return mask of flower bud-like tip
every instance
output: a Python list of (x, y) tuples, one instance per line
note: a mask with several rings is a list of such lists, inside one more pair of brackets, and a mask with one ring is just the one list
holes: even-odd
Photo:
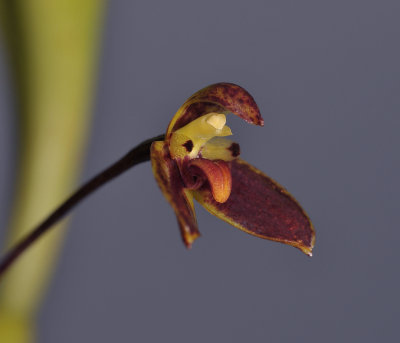
[(207, 118), (206, 122), (215, 128), (215, 129), (220, 130), (225, 126), (226, 122), (226, 117), (224, 114), (218, 113), (216, 113)]

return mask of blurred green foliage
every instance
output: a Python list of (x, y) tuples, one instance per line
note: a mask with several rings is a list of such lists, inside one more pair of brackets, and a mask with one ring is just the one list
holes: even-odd
[[(75, 185), (88, 136), (92, 103), (95, 88), (99, 46), (105, 4), (104, 0), (0, 0), (0, 18), (3, 31), (4, 45), (7, 49), (9, 64), (13, 71), (18, 120), (19, 138), (18, 172), (7, 241), (3, 248), (9, 247), (30, 230), (70, 194)], [(55, 265), (65, 231), (61, 227), (54, 230), (43, 238), (12, 266), (0, 284), (0, 343), (35, 342), (35, 319)], [(66, 226), (64, 221), (58, 226)]]

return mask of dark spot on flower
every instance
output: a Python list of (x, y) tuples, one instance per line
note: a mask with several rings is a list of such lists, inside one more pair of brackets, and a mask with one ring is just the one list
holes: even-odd
[(233, 157), (236, 157), (240, 155), (240, 148), (239, 144), (235, 143), (232, 143), (230, 147), (227, 149), (230, 150)]
[(189, 153), (191, 152), (193, 148), (193, 144), (192, 140), (187, 140), (189, 141), (186, 141), (183, 145)]

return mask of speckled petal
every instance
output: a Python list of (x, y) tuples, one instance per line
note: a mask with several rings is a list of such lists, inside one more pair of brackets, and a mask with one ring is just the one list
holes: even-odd
[(193, 205), (193, 197), (191, 192), (184, 189), (178, 166), (170, 157), (167, 146), (165, 142), (158, 141), (152, 143), (151, 150), (151, 157), (152, 169), (157, 182), (167, 200), (173, 208), (177, 217), (183, 240), (186, 246), (190, 248), (194, 240), (200, 236), (195, 216), (195, 213)]
[(251, 95), (244, 89), (237, 85), (229, 83), (218, 83), (209, 86), (195, 93), (182, 105), (173, 118), (170, 123), (167, 130), (167, 140), (169, 139), (172, 132), (184, 126), (195, 119), (203, 115), (212, 112), (225, 113), (232, 113), (240, 117), (249, 123), (262, 126), (264, 123), (257, 105)]
[(232, 190), (228, 200), (224, 203), (216, 203), (209, 188), (205, 186), (198, 190), (193, 192), (195, 199), (201, 203), (208, 211), (238, 228), (248, 233), (258, 237), (280, 242), (294, 246), (311, 256), (315, 238), (314, 230), (311, 222), (307, 215), (294, 198), (280, 185), (257, 169), (240, 159), (231, 160)]

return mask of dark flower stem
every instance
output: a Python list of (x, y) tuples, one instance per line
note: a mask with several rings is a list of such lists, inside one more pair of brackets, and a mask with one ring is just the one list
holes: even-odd
[(42, 235), (51, 229), (53, 225), (60, 220), (82, 200), (105, 184), (123, 173), (132, 167), (138, 164), (150, 160), (150, 147), (152, 142), (165, 140), (164, 134), (156, 137), (146, 140), (131, 150), (126, 155), (109, 167), (94, 177), (75, 192), (40, 224), (28, 234), (7, 253), (0, 261), (0, 280), (4, 273), (21, 254), (28, 248)]

